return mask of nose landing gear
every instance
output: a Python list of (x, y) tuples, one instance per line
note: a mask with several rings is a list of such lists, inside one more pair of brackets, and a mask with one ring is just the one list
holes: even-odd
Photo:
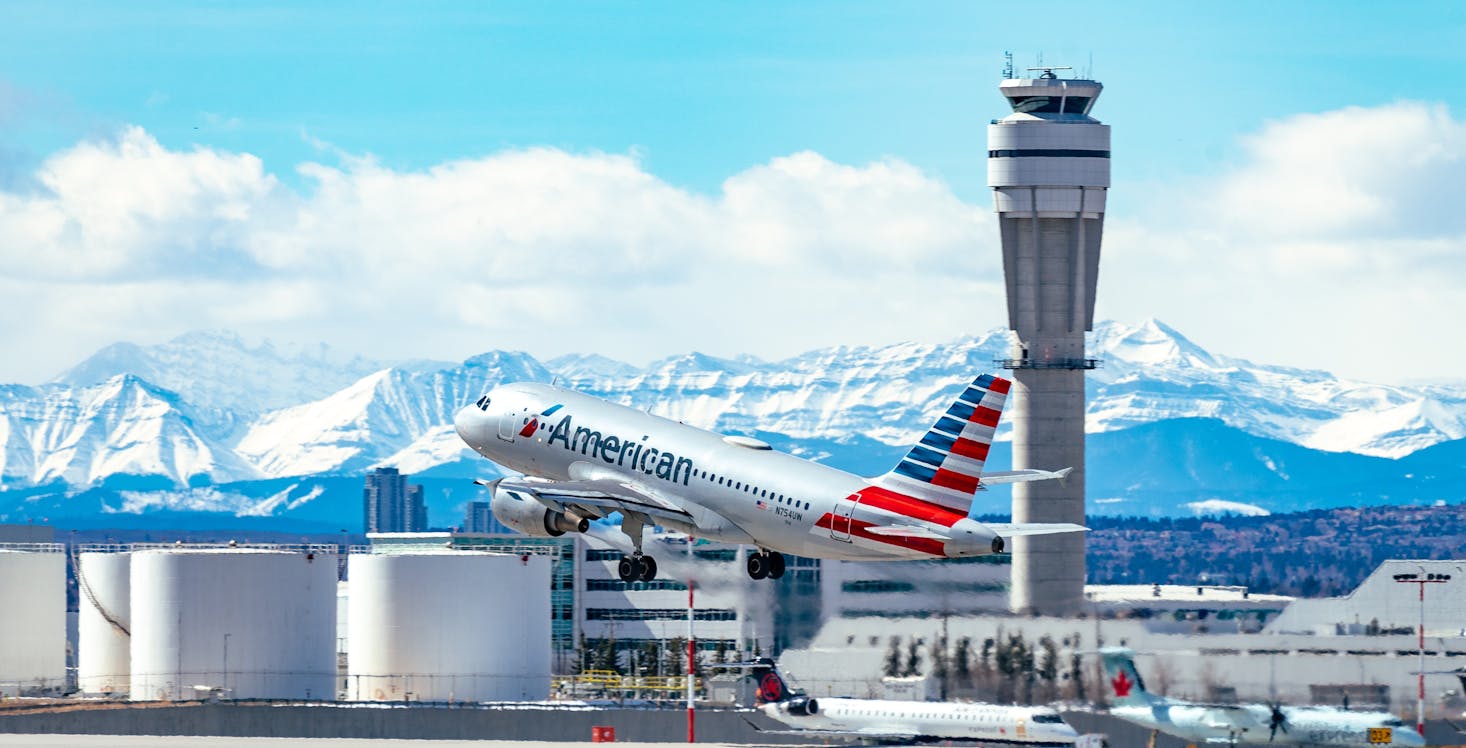
[(786, 563), (782, 554), (776, 551), (762, 550), (749, 556), (747, 562), (747, 572), (751, 578), (757, 580), (766, 578), (779, 579), (785, 574)]

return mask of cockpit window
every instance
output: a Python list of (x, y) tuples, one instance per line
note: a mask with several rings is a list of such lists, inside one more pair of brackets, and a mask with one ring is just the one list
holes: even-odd
[(490, 398), (487, 394), (482, 396), (474, 405), (481, 410), (487, 410), (490, 403)]
[(1398, 718), (1394, 718), (1385, 721), (1383, 725), (1390, 727), (1405, 727), (1405, 722)]
[(1037, 713), (1032, 716), (1032, 721), (1036, 723), (1062, 723), (1062, 718), (1056, 713)]

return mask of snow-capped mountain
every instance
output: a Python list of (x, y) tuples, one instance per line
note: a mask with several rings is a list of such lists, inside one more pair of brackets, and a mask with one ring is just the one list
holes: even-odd
[[(0, 491), (53, 491), (58, 497), (140, 476), (152, 480), (153, 490), (191, 490), (187, 497), (130, 494), (107, 509), (208, 505), (210, 496), (234, 496), (229, 507), (327, 507), (311, 480), (355, 476), (374, 466), (390, 465), (412, 474), (446, 477), (492, 474), (493, 468), (464, 448), (451, 429), (452, 413), (498, 382), (524, 380), (551, 381), (708, 429), (759, 434), (790, 451), (876, 471), (920, 434), (960, 387), (1008, 353), (1009, 335), (1002, 330), (948, 342), (820, 349), (777, 362), (687, 353), (640, 367), (595, 355), (561, 357), (545, 364), (524, 353), (490, 352), (458, 364), (412, 362), (389, 365), (315, 349), (249, 345), (230, 333), (192, 333), (158, 346), (112, 345), (47, 385), (0, 387)], [(1138, 492), (1183, 513), (1185, 505), (1264, 504), (1263, 491), (1312, 502), (1310, 489), (1295, 491), (1302, 475), (1319, 482), (1341, 470), (1370, 470), (1394, 482), (1419, 480), (1394, 459), (1466, 437), (1466, 384), (1382, 385), (1344, 380), (1320, 371), (1262, 365), (1209, 352), (1158, 321), (1134, 325), (1103, 322), (1092, 335), (1091, 349), (1104, 363), (1088, 376), (1090, 441), (1112, 459), (1089, 465), (1091, 495), (1123, 503)], [(264, 480), (269, 488), (212, 493), (201, 486)], [(1326, 489), (1355, 496), (1347, 480)], [(1229, 453), (1223, 458), (1207, 453), (1213, 446)], [(1011, 434), (1005, 420), (997, 438)]]
[(130, 374), (119, 374), (87, 388), (55, 385), (36, 388), (17, 385), (0, 387), (0, 484), (8, 488), (59, 483), (75, 487), (100, 483), (113, 476), (158, 476), (182, 487), (200, 479), (211, 481), (243, 480), (259, 476), (252, 464), (225, 446), (202, 433), (179, 396)]
[(1210, 354), (1161, 322), (1152, 320), (1136, 327), (1104, 322), (1094, 332), (1091, 346), (1105, 363), (1089, 377), (1087, 432), (1105, 432), (1173, 418), (1215, 418), (1242, 431), (1325, 451), (1399, 457), (1441, 442), (1466, 437), (1466, 388), (1435, 385), (1412, 387), (1374, 384), (1337, 378), (1327, 372), (1254, 364), (1246, 360)]
[(390, 465), (412, 474), (473, 456), (451, 428), (453, 413), (493, 386), (504, 381), (550, 381), (552, 374), (528, 354), (495, 352), (472, 358), (461, 365), (433, 372), (415, 372), (384, 368), (325, 398), (268, 413), (251, 425), (237, 446), (238, 453), (269, 477), (362, 472), (373, 466)]
[(250, 346), (232, 331), (193, 331), (156, 346), (142, 346), (125, 341), (107, 346), (53, 379), (52, 383), (86, 386), (105, 381), (120, 374), (129, 374), (179, 394), (187, 402), (204, 413), (251, 416), (321, 398), (346, 387), (361, 378), (390, 364), (339, 353), (322, 343), (314, 346), (277, 346), (269, 341)]

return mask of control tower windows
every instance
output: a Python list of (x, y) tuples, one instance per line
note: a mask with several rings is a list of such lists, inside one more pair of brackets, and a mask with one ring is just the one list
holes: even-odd
[(1020, 96), (1010, 98), (1010, 103), (1014, 112), (1023, 113), (1050, 114), (1066, 113), (1073, 114), (1086, 114), (1093, 98), (1084, 96), (1071, 96), (1067, 97), (1049, 96)]

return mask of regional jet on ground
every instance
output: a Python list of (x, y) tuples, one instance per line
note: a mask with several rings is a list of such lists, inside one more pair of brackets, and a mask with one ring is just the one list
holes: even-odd
[(1170, 734), (1191, 742), (1235, 745), (1239, 743), (1308, 746), (1424, 746), (1424, 738), (1400, 719), (1386, 712), (1351, 711), (1330, 707), (1293, 707), (1265, 704), (1204, 704), (1164, 698), (1147, 692), (1133, 661), (1132, 651), (1121, 648), (1107, 648), (1100, 651), (1110, 690), (1111, 714), (1142, 726)]
[(757, 707), (767, 716), (800, 732), (857, 737), (877, 741), (925, 742), (956, 739), (1006, 744), (1072, 746), (1080, 736), (1052, 708), (1028, 706), (1002, 706), (994, 704), (896, 701), (827, 697), (814, 698), (792, 691), (783, 680), (772, 660), (764, 658), (750, 664), (757, 689)]
[(984, 374), (967, 387), (893, 471), (871, 480), (774, 450), (763, 441), (741, 436), (724, 436), (551, 385), (519, 382), (498, 387), (455, 415), (455, 431), (477, 453), (525, 477), (487, 481), (493, 514), (506, 525), (528, 535), (551, 536), (588, 530), (589, 522), (618, 512), (635, 551), (621, 560), (618, 570), (622, 580), (651, 580), (657, 575), (656, 559), (641, 552), (644, 525), (654, 524), (702, 538), (759, 547), (748, 559), (747, 571), (753, 579), (782, 577), (785, 553), (809, 557), (855, 560), (899, 560), (975, 556), (1003, 552), (1007, 537), (1085, 531), (1076, 524), (983, 524), (967, 517), (975, 491), (984, 485), (1061, 478), (1069, 472), (1028, 469), (984, 474), (982, 470), (1010, 383)]

